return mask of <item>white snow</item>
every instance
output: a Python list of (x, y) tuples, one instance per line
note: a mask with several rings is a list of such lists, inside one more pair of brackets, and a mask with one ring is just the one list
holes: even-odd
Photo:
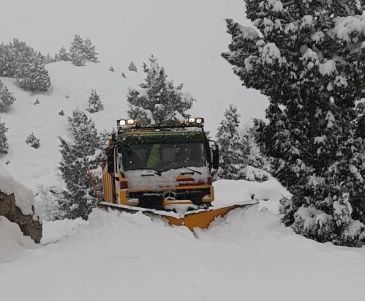
[(322, 42), (325, 36), (325, 35), (322, 31), (318, 31), (314, 33), (311, 37), (311, 39), (317, 43), (318, 43)]
[(329, 76), (336, 72), (337, 71), (336, 66), (336, 62), (333, 60), (329, 60), (322, 64), (319, 64), (319, 69), (320, 73), (324, 76), (326, 75)]
[(309, 15), (305, 15), (302, 19), (301, 26), (301, 28), (312, 27), (313, 27), (314, 23), (313, 22), (313, 16)]
[(30, 237), (23, 236), (23, 235), (18, 225), (14, 223), (11, 223), (8, 219), (3, 216), (0, 216), (0, 242), (1, 240), (0, 247), (0, 270), (1, 266), (4, 262), (10, 262), (20, 255), (24, 252), (25, 248), (30, 249), (35, 247), (35, 243), (31, 239)]
[[(129, 170), (124, 173), (128, 182), (129, 189), (148, 188), (168, 186), (177, 186), (178, 184), (176, 180), (176, 176), (181, 176), (181, 173), (188, 173), (186, 176), (196, 181), (206, 181), (208, 177), (208, 167), (196, 167), (192, 166), (192, 167), (173, 169), (163, 172), (162, 171), (160, 175), (156, 174), (156, 171), (152, 169), (140, 170)], [(192, 170), (197, 171), (193, 172)]]
[(254, 40), (258, 38), (259, 37), (259, 33), (251, 26), (244, 26), (240, 24), (238, 24), (238, 26), (241, 32), (242, 38), (245, 40)]
[(267, 43), (261, 50), (261, 57), (264, 63), (269, 64), (267, 65), (272, 65), (276, 63), (282, 64), (282, 59), (280, 50), (278, 48), (275, 43)]
[(358, 40), (358, 35), (360, 35), (365, 36), (365, 15), (361, 15), (363, 16), (350, 16), (336, 19), (336, 26), (334, 30), (334, 32), (337, 36), (339, 38), (349, 43), (352, 42), (356, 43)]
[(261, 1), (259, 5), (261, 6), (259, 7), (265, 7), (267, 9), (277, 12), (281, 12), (283, 9), (283, 3), (281, 1), (275, 0), (264, 0), (266, 1)]
[(132, 215), (128, 214), (108, 213), (96, 210), (87, 223), (78, 220), (45, 223), (42, 245), (34, 249), (23, 249), (12, 262), (1, 264), (0, 283), (1, 299), (8, 301), (32, 300), (37, 301), (53, 301), (76, 300), (83, 301), (123, 299), (136, 300), (219, 300), (292, 301), (294, 296), (297, 301), (319, 300), (338, 301), (346, 299), (361, 299), (363, 292), (363, 280), (365, 276), (365, 250), (336, 247), (330, 244), (320, 244), (296, 235), (281, 225), (279, 216), (266, 211), (261, 211), (255, 206), (248, 209), (238, 209), (230, 213), (226, 219), (217, 220), (210, 229), (197, 231), (195, 236), (189, 231), (181, 227), (168, 227), (163, 221), (154, 221), (140, 214)]
[(330, 111), (328, 111), (326, 115), (325, 119), (327, 122), (327, 127), (330, 128), (332, 127), (335, 122), (335, 118), (332, 112)]

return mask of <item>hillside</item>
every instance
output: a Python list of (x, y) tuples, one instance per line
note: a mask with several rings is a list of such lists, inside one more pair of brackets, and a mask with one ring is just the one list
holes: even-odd
[[(111, 131), (116, 124), (116, 120), (127, 116), (128, 105), (125, 98), (129, 87), (138, 88), (139, 83), (143, 80), (144, 74), (141, 69), (138, 73), (126, 71), (127, 78), (122, 78), (120, 70), (109, 71), (107, 66), (103, 64), (95, 64), (91, 63), (84, 67), (76, 67), (68, 62), (59, 62), (46, 65), (51, 78), (52, 87), (47, 93), (35, 94), (19, 89), (15, 84), (15, 79), (1, 78), (17, 99), (10, 113), (0, 113), (0, 117), (9, 129), (8, 134), (9, 154), (0, 158), (0, 162), (4, 164), (9, 161), (7, 168), (13, 174), (17, 174), (19, 180), (35, 190), (39, 184), (48, 185), (54, 185), (58, 183), (56, 172), (60, 157), (58, 148), (59, 144), (59, 136), (65, 137), (67, 128), (67, 117), (77, 108), (83, 110), (87, 109), (87, 103), (92, 89), (96, 89), (105, 107), (103, 111), (89, 115), (95, 122), (99, 132), (104, 130)], [(204, 116), (206, 120), (206, 129), (214, 134), (222, 113), (226, 107), (226, 103), (220, 101), (212, 102), (207, 106), (200, 100), (196, 101), (190, 113), (197, 116)], [(25, 138), (33, 132), (40, 139), (41, 147), (38, 149), (34, 149), (25, 144)], [(58, 115), (61, 110), (66, 114), (63, 116)], [(35, 105), (36, 98), (40, 103)]]

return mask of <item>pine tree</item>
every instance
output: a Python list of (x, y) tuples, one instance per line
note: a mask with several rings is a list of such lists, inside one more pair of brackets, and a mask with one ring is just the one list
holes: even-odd
[(95, 63), (98, 63), (98, 54), (95, 49), (95, 47), (96, 46), (92, 45), (91, 40), (87, 38), (84, 42), (84, 50), (86, 62), (87, 61)]
[(16, 78), (17, 83), (21, 88), (25, 90), (36, 91), (47, 91), (51, 84), (50, 78), (47, 70), (45, 69), (43, 64), (38, 62), (34, 62), (32, 63), (27, 63), (22, 65), (19, 69), (17, 73)]
[(8, 129), (6, 127), (4, 122), (3, 124), (0, 120), (0, 156), (4, 155), (2, 154), (7, 154), (8, 149), (8, 145), (7, 140), (6, 133)]
[(70, 61), (71, 59), (70, 55), (64, 47), (62, 46), (59, 51), (57, 55), (58, 62), (59, 61)]
[(364, 141), (356, 136), (356, 117), (355, 102), (365, 97), (364, 81), (365, 83), (365, 48), (360, 46), (365, 42), (365, 37), (360, 28), (365, 26), (364, 18), (360, 16), (365, 5), (365, 1), (343, 0), (283, 1), (263, 0), (259, 6), (255, 0), (246, 0), (246, 13), (257, 29), (243, 26), (231, 20), (227, 20), (228, 32), (233, 38), (228, 51), (222, 56), (235, 66), (234, 70), (246, 87), (256, 89), (269, 98), (270, 103), (266, 113), (268, 122), (256, 121), (259, 146), (270, 159), (274, 176), (293, 194), (292, 199), (283, 199), (281, 209), (284, 223), (305, 236), (322, 242), (327, 241), (342, 245), (359, 245), (365, 238), (363, 221), (360, 217), (364, 209), (360, 208), (358, 200), (364, 193)]
[(0, 112), (8, 112), (10, 109), (15, 100), (15, 98), (12, 93), (8, 90), (7, 86), (5, 85), (0, 81)]
[(90, 39), (83, 40), (79, 35), (75, 35), (74, 38), (73, 42), (71, 44), (70, 52), (70, 56), (72, 63), (76, 66), (84, 66), (86, 62), (92, 62), (96, 63), (98, 62), (97, 53), (95, 50), (95, 46), (93, 46), (90, 40)]
[(137, 119), (141, 119), (142, 124), (149, 124), (154, 123), (161, 124), (170, 120), (175, 120), (184, 115), (186, 111), (191, 108), (194, 100), (192, 97), (182, 92), (183, 85), (182, 84), (175, 86), (173, 82), (168, 80), (164, 68), (159, 66), (155, 57), (151, 56), (149, 60), (151, 64), (148, 66), (144, 63), (144, 71), (146, 75), (144, 82), (140, 84), (141, 90), (130, 89), (127, 96), (127, 101), (129, 102), (130, 108), (128, 112), (130, 118)]
[(20, 87), (27, 90), (36, 91), (47, 91), (51, 84), (48, 72), (43, 65), (50, 59), (44, 56), (39, 52), (35, 50), (24, 42), (14, 39), (12, 43), (0, 45), (0, 76), (15, 78), (17, 78), (17, 82)]
[(26, 138), (26, 139), (25, 143), (36, 149), (38, 149), (40, 146), (40, 139), (35, 136), (33, 132)]
[(129, 65), (128, 69), (130, 70), (128, 71), (137, 72), (137, 68), (134, 62), (132, 61)]
[(99, 96), (96, 91), (97, 90), (92, 90), (91, 94), (89, 98), (88, 105), (88, 107), (87, 111), (91, 113), (95, 113), (100, 111), (104, 109), (104, 106), (101, 101)]
[(60, 150), (62, 158), (59, 167), (62, 178), (66, 184), (66, 188), (62, 193), (62, 197), (59, 201), (59, 205), (61, 212), (60, 217), (69, 218), (73, 219), (79, 217), (87, 219), (91, 211), (95, 206), (97, 200), (94, 195), (93, 190), (88, 178), (88, 172), (97, 167), (96, 150), (99, 146), (99, 140), (94, 122), (83, 112), (79, 111), (74, 111), (72, 117), (68, 118), (69, 125), (68, 130), (70, 137), (69, 141), (60, 137)]
[(236, 106), (230, 105), (224, 114), (225, 118), (221, 121), (217, 131), (216, 138), (220, 153), (220, 167), (217, 174), (220, 179), (234, 179), (236, 180), (244, 177), (243, 175), (244, 169), (247, 165), (247, 160), (249, 153), (248, 145), (243, 136), (240, 135), (239, 130), (240, 121), (239, 120), (239, 116)]

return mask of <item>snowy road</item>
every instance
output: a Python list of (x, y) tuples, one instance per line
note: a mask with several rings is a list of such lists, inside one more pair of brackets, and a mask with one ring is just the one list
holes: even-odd
[(280, 224), (279, 217), (267, 211), (260, 211), (255, 207), (237, 210), (229, 215), (226, 220), (217, 221), (208, 231), (199, 231), (197, 240), (186, 228), (170, 228), (160, 221), (153, 221), (142, 215), (133, 215), (95, 211), (87, 223), (79, 221), (59, 221), (45, 224), (45, 234), (42, 246), (25, 250), (7, 262), (0, 262), (0, 289), (2, 301), (35, 300), (39, 301), (92, 300), (253, 300), (351, 300), (363, 296), (363, 287), (365, 276), (365, 249), (340, 248), (329, 244), (318, 244), (295, 235)]

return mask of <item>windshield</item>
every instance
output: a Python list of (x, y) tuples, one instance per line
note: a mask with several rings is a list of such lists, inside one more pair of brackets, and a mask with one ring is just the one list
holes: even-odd
[(146, 144), (128, 145), (123, 153), (123, 160), (124, 170), (149, 169), (153, 169), (159, 171), (179, 168), (184, 167), (199, 167), (206, 166), (206, 157), (204, 145), (203, 143), (179, 143), (167, 144)]

